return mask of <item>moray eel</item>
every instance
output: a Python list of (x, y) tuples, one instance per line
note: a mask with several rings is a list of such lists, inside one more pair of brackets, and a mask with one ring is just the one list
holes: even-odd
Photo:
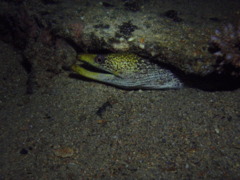
[[(71, 66), (73, 71), (87, 78), (91, 79), (123, 88), (136, 89), (156, 89), (175, 88), (179, 88), (183, 87), (183, 83), (179, 79), (178, 77), (174, 75), (171, 71), (147, 60), (135, 54), (127, 53), (113, 53), (104, 55), (100, 54), (81, 54), (77, 56), (77, 63)], [(94, 69), (101, 70), (96, 72)], [(92, 68), (86, 68), (88, 67), (94, 67)]]

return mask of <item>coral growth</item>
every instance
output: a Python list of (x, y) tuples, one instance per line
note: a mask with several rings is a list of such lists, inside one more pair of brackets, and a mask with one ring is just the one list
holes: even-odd
[(213, 52), (214, 54), (217, 58), (217, 71), (220, 73), (229, 73), (234, 76), (240, 76), (240, 22), (238, 28), (234, 28), (234, 26), (230, 24), (225, 26), (220, 32), (220, 30), (216, 30), (214, 35), (211, 37), (211, 41), (214, 45), (215, 49)]
[(71, 37), (75, 39), (76, 41), (80, 41), (81, 39), (81, 37), (83, 33), (83, 29), (84, 27), (82, 23), (80, 22), (71, 22), (73, 23), (69, 23), (67, 27), (66, 27)]

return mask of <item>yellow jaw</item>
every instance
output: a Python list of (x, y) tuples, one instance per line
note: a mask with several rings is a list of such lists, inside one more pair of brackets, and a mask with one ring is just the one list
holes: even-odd
[(90, 71), (80, 66), (76, 65), (72, 65), (71, 68), (74, 72), (78, 73), (78, 74), (83, 76), (94, 80), (103, 81), (107, 78), (110, 79), (114, 77), (114, 75), (110, 74), (101, 73), (95, 72)]
[[(113, 77), (113, 75), (118, 75), (118, 73), (114, 71), (108, 71), (108, 70), (103, 68), (100, 64), (96, 62), (96, 57), (99, 55), (95, 54), (81, 54), (77, 56), (77, 60), (80, 60), (77, 63), (72, 66), (72, 70), (77, 73), (85, 77), (90, 78), (95, 80), (99, 80), (102, 81), (102, 80), (107, 78), (108, 79)], [(91, 66), (96, 68), (100, 70), (103, 70), (110, 73), (110, 74), (107, 73), (93, 72), (89, 70), (88, 70), (81, 66), (81, 65), (85, 63), (91, 65)]]
[(97, 66), (98, 66), (97, 62), (96, 64), (94, 60), (95, 59), (97, 55), (95, 54), (81, 54), (77, 56), (77, 59), (83, 62), (85, 62), (92, 65), (96, 67)]

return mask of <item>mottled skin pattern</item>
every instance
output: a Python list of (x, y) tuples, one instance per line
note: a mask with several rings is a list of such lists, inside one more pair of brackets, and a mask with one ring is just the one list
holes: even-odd
[[(134, 54), (126, 53), (113, 53), (111, 54), (102, 55), (94, 54), (82, 54), (77, 57), (78, 62), (72, 66), (73, 71), (85, 77), (105, 83), (114, 85), (122, 88), (137, 89), (154, 89), (177, 88), (181, 88), (183, 85), (181, 81), (169, 70), (161, 67), (142, 58)], [(105, 71), (103, 72), (95, 72), (82, 67), (83, 62), (96, 68)]]

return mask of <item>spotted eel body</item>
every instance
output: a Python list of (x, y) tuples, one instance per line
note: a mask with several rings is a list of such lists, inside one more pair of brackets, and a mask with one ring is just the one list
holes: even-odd
[[(147, 60), (135, 54), (129, 53), (113, 53), (111, 54), (102, 55), (94, 54), (80, 54), (77, 58), (78, 62), (72, 66), (73, 71), (85, 77), (98, 81), (117, 86), (122, 88), (137, 89), (156, 89), (175, 88), (179, 88), (183, 87), (183, 84), (176, 75), (169, 70)], [(97, 72), (91, 69), (85, 68), (83, 64), (87, 64), (101, 71), (102, 72)]]

